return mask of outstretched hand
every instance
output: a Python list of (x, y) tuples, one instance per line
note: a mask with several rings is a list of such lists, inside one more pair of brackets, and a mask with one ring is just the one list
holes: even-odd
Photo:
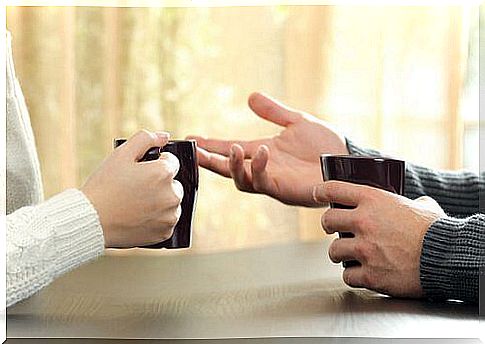
[(313, 187), (322, 182), (319, 158), (321, 154), (348, 154), (344, 137), (340, 135), (324, 122), (308, 114), (290, 108), (260, 93), (252, 93), (248, 100), (249, 106), (255, 114), (264, 119), (284, 128), (278, 135), (268, 138), (246, 141), (210, 139), (194, 136), (188, 137), (197, 140), (198, 146), (198, 159), (201, 166), (221, 175), (233, 179), (237, 188), (241, 191), (266, 194), (286, 204), (312, 207), (321, 206), (312, 196)]

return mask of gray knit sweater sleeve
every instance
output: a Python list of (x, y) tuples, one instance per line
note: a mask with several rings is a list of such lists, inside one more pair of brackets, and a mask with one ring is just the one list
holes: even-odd
[[(407, 163), (406, 165), (405, 196), (412, 199), (425, 195), (435, 199), (449, 216), (438, 220), (430, 226), (424, 238), (420, 264), (420, 272), (421, 284), (427, 297), (438, 300), (455, 299), (477, 303), (479, 298), (479, 279), (480, 267), (485, 266), (485, 219), (484, 210), (480, 208), (479, 195), (483, 195), (485, 191), (485, 174), (478, 175), (471, 172), (453, 172), (437, 171)], [(378, 151), (360, 148), (347, 139), (347, 147), (352, 155), (383, 156)]]

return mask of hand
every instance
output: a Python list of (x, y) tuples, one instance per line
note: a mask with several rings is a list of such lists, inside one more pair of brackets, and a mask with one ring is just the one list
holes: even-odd
[(248, 100), (249, 107), (260, 117), (283, 127), (282, 131), (274, 137), (249, 141), (229, 141), (196, 137), (189, 137), (197, 140), (198, 146), (198, 159), (200, 165), (223, 176), (233, 179), (237, 188), (246, 192), (266, 194), (287, 204), (315, 207), (322, 205), (314, 201), (312, 194), (313, 187), (322, 181), (320, 162), (320, 155), (324, 153), (335, 154), (348, 154), (344, 137), (338, 134), (324, 122), (308, 114), (291, 109), (279, 103), (260, 93), (253, 93)]
[(329, 181), (315, 188), (316, 199), (323, 202), (334, 202), (357, 207), (353, 209), (328, 209), (322, 217), (322, 226), (329, 235), (336, 232), (351, 232), (356, 237), (335, 239), (329, 248), (329, 255), (331, 260), (336, 263), (349, 260), (358, 260), (362, 266), (354, 266), (345, 269), (343, 275), (345, 283), (353, 287), (363, 287), (397, 297), (421, 297), (423, 293), (420, 283), (420, 258), (424, 236), (430, 226), (438, 219), (447, 215), (434, 200), (428, 197), (423, 197), (413, 200), (385, 191), (371, 187), (336, 181)]
[(183, 196), (183, 188), (180, 182), (173, 179), (179, 168), (179, 161), (175, 156), (169, 153), (162, 153), (158, 160), (143, 162), (138, 162), (150, 147), (163, 147), (168, 141), (169, 135), (165, 133), (151, 133), (147, 131), (140, 131), (113, 152), (102, 164), (99, 169), (90, 176), (85, 184), (81, 189), (97, 210), (103, 230), (106, 247), (127, 247), (140, 246), (158, 243), (171, 237), (173, 230), (181, 214), (181, 208), (180, 204)]

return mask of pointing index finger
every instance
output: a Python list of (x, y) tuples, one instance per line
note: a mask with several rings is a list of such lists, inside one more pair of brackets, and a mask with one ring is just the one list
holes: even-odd
[(197, 147), (197, 153), (199, 165), (214, 172), (228, 178), (232, 177), (231, 176), (229, 166), (229, 159), (226, 157), (219, 154), (209, 152), (204, 149), (200, 147)]

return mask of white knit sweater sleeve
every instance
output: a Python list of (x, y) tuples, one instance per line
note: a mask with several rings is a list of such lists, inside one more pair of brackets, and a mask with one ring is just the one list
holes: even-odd
[(69, 189), (35, 206), (25, 206), (6, 216), (7, 232), (7, 307), (30, 296), (48, 284), (58, 276), (102, 254), (104, 249), (104, 239), (102, 230), (96, 210), (82, 192), (76, 189)]

